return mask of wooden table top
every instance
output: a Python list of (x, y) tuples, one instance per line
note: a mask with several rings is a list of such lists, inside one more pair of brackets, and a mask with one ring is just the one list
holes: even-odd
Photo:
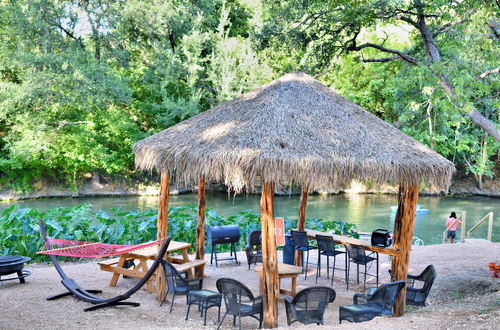
[[(285, 264), (278, 264), (278, 275), (290, 275), (301, 274), (302, 272), (302, 267), (293, 265)], [(261, 272), (263, 271), (263, 267), (262, 265), (258, 265), (255, 269), (256, 272)]]
[[(149, 259), (154, 258), (156, 258), (158, 251), (158, 247), (157, 245), (153, 245), (145, 248), (132, 251), (125, 254), (132, 257), (145, 258)], [(179, 250), (182, 250), (187, 249), (191, 247), (190, 243), (175, 241), (171, 241), (167, 249), (167, 253)]]
[(394, 246), (384, 247), (372, 246), (370, 242), (346, 236), (343, 236), (314, 230), (306, 229), (307, 235), (309, 239), (316, 239), (316, 234), (321, 235), (327, 236), (331, 236), (336, 244), (350, 244), (356, 246), (362, 246), (365, 250), (372, 251), (393, 256), (400, 256), (400, 250), (393, 247)]

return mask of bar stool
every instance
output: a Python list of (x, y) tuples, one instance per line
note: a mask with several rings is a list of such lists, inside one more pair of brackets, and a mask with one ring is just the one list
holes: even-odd
[[(305, 271), (305, 279), (307, 279), (307, 274), (309, 259), (309, 251), (317, 248), (318, 247), (309, 245), (309, 242), (306, 231), (301, 231), (291, 230), (292, 239), (294, 247), (294, 250), (300, 251), (304, 251), (307, 253)], [(304, 261), (302, 258), (302, 268), (304, 264)]]
[[(345, 277), (346, 283), (348, 279), (347, 272), (347, 255), (346, 251), (341, 251), (336, 249), (333, 237), (324, 235), (318, 235), (317, 233), (316, 238), (318, 246), (318, 259), (316, 277), (316, 284), (318, 279), (321, 275), (321, 256), (327, 256), (327, 280), (329, 277), (329, 273), (330, 267), (329, 262), (329, 258), (333, 257), (332, 277), (331, 284), (333, 287), (334, 275), (335, 269), (342, 270), (345, 272)], [(345, 268), (336, 268), (336, 256), (342, 254), (345, 256)]]
[[(349, 261), (347, 269), (347, 289), (348, 291), (349, 280), (350, 264), (354, 262), (357, 266), (357, 284), (359, 284), (359, 276), (360, 272), (359, 267), (360, 265), (364, 265), (364, 290), (366, 290), (366, 277), (367, 275), (371, 276), (376, 277), (376, 282), (378, 288), (379, 281), (378, 277), (379, 269), (379, 261), (378, 252), (373, 252), (368, 255), (367, 256), (364, 248), (360, 246), (353, 246), (347, 243), (346, 246), (346, 250), (348, 253)], [(376, 260), (376, 274), (368, 274), (366, 265)]]

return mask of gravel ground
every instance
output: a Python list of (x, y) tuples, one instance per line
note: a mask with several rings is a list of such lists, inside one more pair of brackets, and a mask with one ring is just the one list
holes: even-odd
[[(426, 329), (470, 328), (479, 329), (497, 329), (500, 319), (500, 280), (488, 278), (488, 262), (495, 261), (500, 263), (500, 243), (493, 243), (483, 240), (470, 240), (464, 243), (413, 247), (409, 273), (418, 273), (429, 264), (435, 265), (438, 276), (427, 301), (428, 307), (408, 307), (406, 315), (399, 318), (386, 317), (359, 324), (344, 323), (339, 326), (338, 315), (338, 306), (352, 303), (353, 293), (362, 291), (364, 287), (355, 285), (355, 273), (351, 275), (351, 287), (347, 292), (340, 273), (336, 273), (334, 287), (338, 296), (325, 313), (325, 327), (372, 329), (401, 329), (405, 328)], [(63, 291), (59, 276), (50, 264), (31, 264), (26, 267), (34, 273), (23, 286), (14, 281), (0, 283), (0, 329), (148, 329), (203, 328), (202, 319), (192, 310), (188, 321), (184, 320), (186, 310), (184, 296), (175, 300), (172, 314), (168, 312), (170, 304), (159, 307), (153, 296), (143, 288), (129, 300), (142, 303), (138, 308), (107, 308), (92, 312), (82, 312), (88, 304), (69, 297), (54, 301), (45, 301), (46, 297)], [(84, 288), (103, 289), (103, 296), (109, 297), (122, 293), (136, 283), (137, 279), (121, 278), (116, 288), (109, 287), (110, 273), (101, 271), (94, 261), (65, 263), (63, 267), (70, 277), (75, 278)], [(248, 270), (244, 253), (240, 252), (238, 257), (242, 264), (236, 265), (230, 262), (221, 262), (219, 267), (207, 265), (205, 275), (204, 288), (215, 290), (215, 279), (222, 277), (232, 277), (245, 283), (254, 293), (258, 294), (258, 274), (253, 270)], [(298, 290), (315, 285), (315, 271), (310, 271), (306, 281), (303, 275), (298, 276)], [(391, 266), (387, 256), (381, 255), (380, 283), (389, 282), (387, 269)], [(217, 327), (216, 318), (217, 312), (215, 308), (208, 311), (207, 329), (213, 329)], [(286, 327), (286, 320), (284, 303), (279, 303), (279, 326)], [(258, 322), (251, 318), (242, 318), (242, 328), (257, 328)], [(233, 328), (230, 319), (226, 319), (221, 328), (226, 329)], [(305, 326), (294, 323), (291, 328), (317, 328), (316, 325)], [(330, 281), (324, 277), (319, 280), (317, 285), (329, 285)], [(289, 280), (283, 280), (282, 286), (289, 287)], [(375, 286), (374, 280), (369, 279), (369, 286)], [(315, 260), (315, 256), (311, 254), (311, 260)]]

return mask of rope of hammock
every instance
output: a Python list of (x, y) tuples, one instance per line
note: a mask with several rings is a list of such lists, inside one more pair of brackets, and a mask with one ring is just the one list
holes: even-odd
[(109, 244), (98, 242), (91, 242), (48, 238), (45, 243), (37, 254), (53, 255), (82, 258), (97, 258), (113, 256), (124, 254), (136, 250), (155, 245), (159, 245), (160, 241), (156, 241), (132, 245), (127, 245)]

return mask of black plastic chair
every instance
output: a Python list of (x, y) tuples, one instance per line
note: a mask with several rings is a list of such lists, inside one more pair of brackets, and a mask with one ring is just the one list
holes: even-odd
[(263, 313), (263, 304), (261, 296), (255, 297), (249, 289), (242, 283), (236, 280), (228, 278), (217, 279), (216, 286), (219, 292), (223, 295), (226, 308), (226, 312), (218, 326), (218, 330), (228, 314), (233, 316), (233, 325), (236, 325), (236, 318), (238, 318), (238, 329), (241, 329), (241, 317), (250, 316), (258, 320), (260, 329), (262, 327)]
[[(406, 304), (410, 305), (419, 306), (426, 306), (426, 300), (432, 286), (437, 276), (434, 266), (431, 264), (426, 267), (419, 275), (415, 275), (407, 274), (407, 283)], [(415, 287), (415, 281), (423, 282), (422, 287), (418, 288)], [(396, 280), (391, 270), (389, 271), (392, 281)]]
[[(321, 256), (327, 256), (327, 278), (329, 278), (329, 273), (330, 267), (329, 262), (329, 258), (333, 257), (332, 277), (331, 284), (333, 287), (334, 275), (335, 269), (337, 269), (345, 271), (345, 277), (346, 283), (348, 278), (347, 275), (347, 255), (346, 251), (340, 251), (335, 248), (335, 244), (333, 238), (330, 236), (320, 235), (316, 235), (316, 238), (318, 246), (318, 260), (316, 278), (316, 282), (317, 284), (318, 277), (321, 276)], [(336, 256), (342, 254), (345, 256), (345, 264), (344, 268), (336, 268)]]
[[(347, 291), (349, 288), (349, 284), (350, 264), (354, 262), (357, 266), (357, 284), (359, 284), (360, 265), (364, 265), (364, 290), (366, 290), (366, 275), (376, 277), (376, 284), (378, 287), (379, 279), (379, 261), (378, 252), (373, 252), (367, 255), (364, 248), (359, 246), (353, 246), (349, 244), (346, 244), (346, 250), (348, 254), (349, 260), (347, 274)], [(367, 273), (367, 265), (376, 260), (376, 274), (371, 274)], [(376, 257), (371, 257), (374, 255)]]
[[(351, 322), (361, 322), (368, 321), (377, 316), (390, 315), (394, 316), (393, 308), (397, 297), (400, 292), (406, 284), (403, 280), (382, 285), (375, 290), (371, 296), (366, 296), (362, 294), (355, 294), (353, 298), (354, 305), (340, 306), (339, 309), (339, 323), (343, 320), (347, 320)], [(360, 303), (360, 299), (365, 299), (365, 303)]]
[(169, 292), (172, 292), (173, 295), (170, 308), (171, 313), (176, 295), (187, 295), (190, 291), (195, 290), (202, 290), (203, 280), (202, 278), (195, 278), (189, 279), (186, 272), (179, 273), (172, 264), (166, 260), (162, 258), (161, 263), (165, 273), (167, 285), (167, 291), (164, 296), (160, 305), (162, 306)]
[(336, 293), (331, 287), (319, 286), (317, 287), (311, 287), (300, 291), (293, 298), (289, 296), (285, 297), (285, 303), (288, 326), (297, 321), (304, 324), (316, 323), (318, 325), (323, 324), (323, 316), (328, 304), (334, 301), (336, 297)]
[[(318, 247), (309, 245), (309, 241), (307, 236), (307, 232), (303, 231), (299, 231), (291, 230), (292, 239), (294, 247), (294, 251), (295, 250), (303, 252), (305, 251), (307, 256), (305, 270), (305, 279), (307, 279), (307, 273), (309, 261), (309, 251), (317, 248)], [(302, 268), (304, 264), (304, 262), (303, 257), (302, 259)]]
[(248, 237), (248, 243), (246, 247), (245, 246), (246, 257), (247, 255), (248, 267), (250, 271), (250, 266), (253, 262), (255, 264), (258, 262), (262, 262), (261, 241), (261, 230), (253, 230), (255, 231), (251, 231)]

